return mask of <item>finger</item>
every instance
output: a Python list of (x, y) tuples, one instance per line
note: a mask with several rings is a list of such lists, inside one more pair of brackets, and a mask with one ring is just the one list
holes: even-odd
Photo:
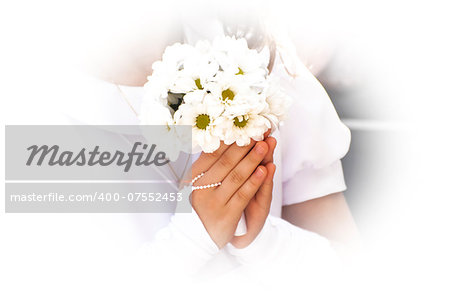
[(202, 183), (206, 184), (218, 182), (223, 180), (239, 163), (248, 153), (252, 148), (256, 142), (252, 140), (250, 144), (246, 146), (240, 147), (235, 143), (230, 146), (222, 155), (209, 169), (201, 179), (201, 181), (199, 180), (200, 185)]
[(273, 163), (269, 163), (265, 166), (267, 170), (267, 175), (264, 181), (259, 189), (256, 193), (256, 197), (255, 200), (261, 208), (270, 208), (271, 200), (272, 200), (273, 184), (274, 172), (275, 174), (276, 167)]
[(231, 209), (236, 213), (241, 213), (245, 208), (249, 202), (255, 195), (260, 188), (264, 181), (267, 175), (267, 168), (264, 166), (259, 166), (251, 175), (239, 189), (235, 192), (231, 198), (228, 203)]
[(268, 145), (263, 141), (261, 141), (256, 143), (256, 145), (252, 149), (237, 165), (234, 169), (232, 169), (222, 182), (222, 184), (218, 189), (220, 193), (225, 199), (229, 199), (250, 176), (255, 170), (261, 162), (266, 154), (268, 150)]
[(235, 247), (240, 248), (248, 246), (260, 232), (263, 227), (265, 221), (270, 210), (272, 197), (273, 179), (275, 171), (275, 165), (271, 163), (266, 164), (267, 174), (262, 184), (256, 193), (255, 197), (251, 198), (244, 211), (247, 225), (247, 233), (242, 236), (234, 236), (231, 242)]
[(222, 155), (230, 146), (225, 144), (222, 141), (219, 149), (211, 153), (206, 153), (202, 152), (200, 156), (192, 165), (192, 178), (208, 170)]
[(273, 156), (275, 148), (277, 144), (277, 140), (273, 137), (269, 137), (264, 140), (269, 146), (269, 150), (266, 155), (261, 164), (265, 165), (270, 162), (273, 162)]
[(268, 129), (264, 134), (264, 139), (265, 139), (270, 136), (271, 132), (271, 129)]

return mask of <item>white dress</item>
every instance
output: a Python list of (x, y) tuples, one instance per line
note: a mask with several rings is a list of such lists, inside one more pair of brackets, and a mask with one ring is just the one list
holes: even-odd
[[(274, 182), (274, 190), (271, 211), (271, 215), (280, 217), (282, 206), (298, 203), (345, 190), (346, 188), (340, 159), (347, 153), (350, 142), (350, 131), (340, 120), (325, 90), (313, 75), (304, 66), (299, 75), (294, 78), (287, 74), (278, 56), (272, 73), (280, 78), (281, 85), (294, 100), (289, 110), (289, 117), (273, 135), (278, 141), (274, 156), (274, 162), (277, 167)], [(77, 85), (84, 88), (70, 98), (66, 98), (63, 107), (64, 113), (72, 124), (80, 124), (101, 125), (105, 124), (124, 125), (139, 125), (139, 119), (130, 108), (114, 84), (91, 77), (87, 75), (79, 79)], [(121, 85), (120, 88), (135, 110), (139, 112), (144, 92), (143, 87), (125, 86)]]
[[(260, 236), (251, 246), (244, 250), (236, 250), (230, 246), (219, 251), (208, 235), (195, 213), (189, 217), (185, 214), (172, 215), (168, 214), (148, 214), (130, 215), (130, 220), (137, 221), (140, 234), (137, 239), (142, 243), (150, 242), (150, 249), (144, 257), (154, 264), (151, 254), (159, 254), (153, 256), (165, 271), (179, 269), (178, 275), (194, 274), (201, 270), (203, 274), (228, 274), (247, 261), (250, 253), (251, 262), (264, 261), (260, 258), (265, 256), (263, 251), (274, 250), (282, 257), (302, 254), (301, 249), (306, 247), (300, 243), (306, 240), (312, 245), (318, 244), (323, 247), (324, 242), (316, 235), (300, 229), (280, 219), (282, 206), (298, 203), (345, 190), (345, 184), (340, 160), (347, 152), (350, 140), (349, 130), (341, 123), (329, 98), (320, 83), (305, 69), (294, 79), (287, 74), (278, 58), (273, 73), (280, 77), (282, 85), (294, 99), (288, 118), (278, 132), (274, 134), (278, 141), (274, 159), (277, 169), (274, 181), (274, 190), (270, 216)], [(94, 78), (86, 77), (84, 82), (83, 95), (74, 102), (68, 102), (65, 107), (68, 116), (73, 124), (138, 124), (139, 120), (126, 103), (114, 85)], [(144, 88), (138, 87), (120, 86), (135, 109), (139, 110)], [(173, 268), (168, 269), (168, 261)], [(274, 235), (273, 231), (283, 233)], [(283, 241), (283, 235), (287, 240)]]
[[(105, 220), (117, 224), (118, 219), (123, 233), (139, 232), (133, 235), (133, 246), (147, 245), (141, 249), (137, 267), (144, 279), (158, 284), (153, 289), (166, 289), (166, 285), (157, 280), (169, 277), (178, 284), (185, 283), (187, 275), (211, 282), (214, 278), (219, 284), (229, 281), (238, 286), (243, 283), (251, 283), (260, 289), (275, 288), (275, 283), (281, 286), (291, 281), (295, 284), (298, 279), (308, 280), (322, 278), (324, 268), (333, 265), (335, 257), (327, 241), (318, 235), (301, 229), (282, 220), (281, 215), (282, 206), (298, 203), (341, 191), (346, 189), (340, 160), (348, 150), (350, 139), (350, 131), (340, 120), (327, 94), (321, 85), (305, 67), (296, 61), (296, 78), (290, 77), (281, 61), (281, 53), (276, 56), (273, 74), (279, 78), (282, 85), (294, 100), (287, 119), (275, 136), (278, 142), (273, 161), (277, 166), (274, 182), (274, 191), (270, 214), (262, 231), (250, 246), (242, 250), (238, 250), (229, 245), (219, 251), (209, 236), (195, 212), (191, 214), (153, 214), (123, 215), (119, 218), (105, 216)], [(68, 100), (63, 107), (71, 124), (138, 124), (139, 120), (126, 103), (114, 84), (86, 76), (78, 85), (82, 93)], [(119, 86), (138, 113), (144, 92), (142, 87)], [(129, 227), (130, 231), (123, 231), (123, 227)], [(287, 276), (279, 279), (280, 273)], [(131, 241), (128, 236), (124, 241)], [(317, 278), (312, 276), (317, 271)]]

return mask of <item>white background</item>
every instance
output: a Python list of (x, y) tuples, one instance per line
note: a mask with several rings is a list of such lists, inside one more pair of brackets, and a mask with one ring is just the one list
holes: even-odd
[[(385, 192), (386, 198), (382, 203), (383, 216), (375, 218), (368, 211), (366, 225), (371, 228), (370, 237), (364, 237), (366, 245), (361, 261), (355, 263), (358, 275), (350, 287), (363, 299), (403, 300), (407, 299), (444, 300), (449, 298), (448, 286), (450, 282), (450, 198), (448, 194), (450, 183), (450, 138), (449, 55), (450, 51), (448, 7), (444, 1), (274, 1), (273, 5), (289, 23), (293, 35), (320, 45), (332, 43), (345, 46), (350, 62), (359, 66), (341, 71), (346, 77), (354, 71), (363, 73), (349, 78), (357, 81), (360, 75), (371, 82), (367, 93), (375, 93), (390, 114), (394, 112), (398, 122), (407, 127), (405, 142), (389, 151), (400, 155), (399, 170), (392, 177), (398, 183)], [(55, 104), (47, 100), (57, 95), (62, 98), (66, 92), (58, 90), (60, 84), (71, 80), (71, 71), (80, 65), (79, 58), (94, 45), (101, 45), (104, 37), (108, 33), (132, 28), (137, 15), (155, 19), (154, 9), (168, 13), (173, 6), (163, 7), (163, 2), (135, 1), (74, 2), (52, 1), (2, 1), (0, 8), (0, 96), (2, 124), (53, 123), (52, 108)], [(12, 300), (26, 291), (48, 292), (38, 279), (55, 277), (53, 267), (35, 262), (38, 258), (58, 249), (49, 250), (57, 243), (29, 236), (29, 231), (46, 220), (36, 216), (0, 213), (0, 272), (4, 278), (0, 283), (0, 287), (7, 282), (8, 289), (0, 289), (0, 294), (11, 294), (3, 300)], [(62, 236), (76, 235), (78, 224), (71, 229), (63, 228), (56, 240), (67, 241)], [(54, 266), (68, 264), (65, 255), (55, 253)], [(187, 8), (197, 9), (193, 0), (182, 4)], [(99, 241), (86, 239), (86, 245), (98, 245)], [(26, 258), (35, 250), (40, 253), (31, 260)], [(83, 276), (85, 271), (75, 269), (74, 273)], [(51, 217), (56, 228), (59, 217)], [(77, 251), (88, 253), (86, 246)], [(243, 5), (241, 1), (226, 5)], [(0, 150), (3, 164), (4, 146)], [(245, 3), (249, 7), (261, 4)], [(15, 241), (14, 248), (7, 243)], [(3, 130), (0, 139), (4, 143)], [(2, 184), (0, 195), (4, 195)]]

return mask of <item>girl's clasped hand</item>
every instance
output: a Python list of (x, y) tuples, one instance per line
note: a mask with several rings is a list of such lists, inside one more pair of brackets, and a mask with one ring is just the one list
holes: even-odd
[[(193, 191), (191, 200), (192, 205), (210, 236), (220, 249), (230, 242), (237, 248), (243, 248), (249, 245), (261, 231), (269, 212), (272, 199), (273, 179), (275, 168), (273, 161), (273, 155), (277, 140), (266, 133), (264, 141), (254, 142), (247, 146), (240, 147), (235, 144), (229, 145), (221, 144), (220, 148), (212, 153), (202, 153), (199, 158), (192, 166), (192, 175), (205, 174), (195, 182), (195, 186), (201, 186), (220, 182), (222, 185)], [(245, 212), (247, 232), (244, 236), (234, 236), (237, 225), (243, 212)]]

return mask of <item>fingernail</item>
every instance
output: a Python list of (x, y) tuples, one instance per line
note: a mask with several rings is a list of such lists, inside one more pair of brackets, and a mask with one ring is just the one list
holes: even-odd
[(256, 175), (260, 176), (264, 175), (264, 170), (260, 167), (258, 167), (256, 171)]
[(258, 144), (257, 146), (256, 144), (255, 150), (257, 154), (264, 155), (266, 151), (264, 146), (262, 144)]

